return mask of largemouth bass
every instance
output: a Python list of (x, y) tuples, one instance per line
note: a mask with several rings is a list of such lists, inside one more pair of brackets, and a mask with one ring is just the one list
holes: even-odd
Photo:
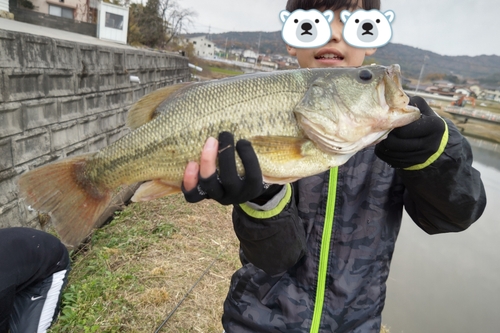
[[(209, 136), (217, 137), (219, 132), (226, 131), (232, 132), (236, 140), (244, 138), (250, 141), (257, 154), (265, 182), (283, 184), (321, 172), (344, 163), (358, 151), (385, 138), (391, 129), (408, 124), (421, 116), (418, 109), (408, 105), (409, 99), (401, 89), (399, 65), (343, 68), (304, 69), (245, 75), (201, 83), (185, 83), (160, 89), (143, 97), (129, 111), (127, 122), (132, 131), (117, 141), (97, 152), (64, 159), (35, 169), (21, 175), (19, 182), (20, 195), (34, 209), (50, 213), (54, 227), (65, 244), (71, 246), (78, 245), (91, 231), (96, 221), (109, 204), (114, 190), (121, 185), (145, 181), (134, 195), (133, 201), (144, 201), (179, 192), (185, 167), (189, 161), (198, 161), (204, 143)], [(244, 170), (238, 158), (238, 172), (243, 176)]]

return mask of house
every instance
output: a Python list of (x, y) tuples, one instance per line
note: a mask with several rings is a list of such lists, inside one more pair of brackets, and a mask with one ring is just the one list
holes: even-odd
[(250, 63), (257, 63), (258, 58), (258, 54), (255, 52), (251, 50), (244, 50), (242, 56), (243, 60)]
[(487, 87), (487, 88), (483, 90), (480, 96), (480, 98), (492, 101), (500, 102), (500, 87)]
[(205, 36), (201, 36), (197, 37), (194, 37), (186, 39), (186, 42), (194, 44), (193, 45), (194, 51), (194, 55), (200, 57), (208, 57), (213, 58), (215, 54), (215, 47), (212, 41), (211, 41)]
[(97, 14), (98, 0), (92, 0), (88, 1), (86, 0), (31, 0), (34, 6), (34, 11), (55, 16), (71, 19), (81, 22), (93, 23), (97, 23)]
[(9, 12), (9, 0), (0, 0), (0, 18), (7, 18), (12, 19), (13, 17), (12, 13)]

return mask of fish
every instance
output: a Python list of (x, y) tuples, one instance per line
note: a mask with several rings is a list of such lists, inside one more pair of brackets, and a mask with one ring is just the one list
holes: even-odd
[[(131, 201), (147, 201), (180, 192), (185, 166), (191, 161), (198, 161), (206, 139), (225, 131), (233, 133), (235, 140), (245, 139), (251, 142), (259, 161), (265, 183), (286, 184), (324, 171), (344, 163), (359, 150), (383, 140), (392, 129), (411, 123), (420, 117), (419, 109), (409, 105), (409, 98), (402, 89), (400, 67), (396, 64), (388, 66), (373, 65), (360, 67), (301, 69), (249, 74), (222, 79), (195, 83), (185, 82), (158, 89), (138, 100), (129, 110), (126, 122), (130, 132), (111, 144), (96, 152), (65, 158), (23, 173), (18, 180), (20, 198), (33, 209), (50, 214), (52, 223), (63, 243), (74, 248), (91, 233), (99, 217), (110, 203), (115, 190), (125, 184), (142, 183), (133, 196)], [(239, 175), (244, 176), (244, 169), (240, 159), (236, 156)]]

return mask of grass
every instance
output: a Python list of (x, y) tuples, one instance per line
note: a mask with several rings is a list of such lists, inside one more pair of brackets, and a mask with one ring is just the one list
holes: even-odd
[(174, 196), (152, 202), (128, 205), (123, 212), (116, 213), (112, 222), (95, 232), (90, 243), (77, 253), (73, 254), (73, 266), (67, 287), (63, 295), (62, 315), (49, 332), (154, 332), (195, 283), (210, 264), (217, 258), (214, 265), (193, 290), (163, 328), (161, 332), (222, 332), (220, 318), (231, 275), (240, 265), (237, 257), (238, 243), (231, 226), (229, 208), (214, 204), (207, 201), (194, 205), (185, 203), (181, 196)]
[(245, 72), (241, 71), (216, 67), (210, 66), (209, 68), (212, 73), (217, 73), (222, 74), (226, 76), (234, 76), (239, 75), (244, 73)]

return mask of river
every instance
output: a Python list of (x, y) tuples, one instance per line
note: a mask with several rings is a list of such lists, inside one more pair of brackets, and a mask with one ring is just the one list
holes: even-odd
[(500, 333), (500, 146), (473, 139), (469, 139), (473, 147), (474, 159), (474, 167), (480, 171), (486, 190), (488, 204), (485, 211), (479, 220), (464, 232), (429, 236), (420, 229), (405, 215), (392, 262), (388, 284), (386, 305), (382, 315), (382, 321), (389, 329), (390, 333), (466, 333), (476, 332), (487, 333)]

